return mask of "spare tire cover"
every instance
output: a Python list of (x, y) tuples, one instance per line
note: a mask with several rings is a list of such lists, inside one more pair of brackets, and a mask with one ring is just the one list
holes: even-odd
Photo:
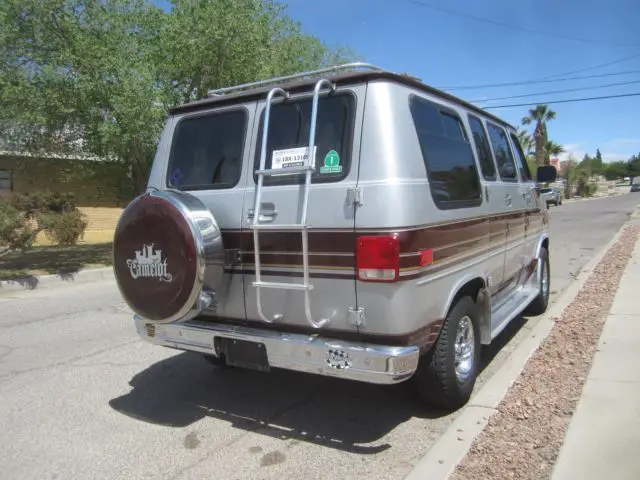
[(219, 228), (212, 214), (200, 200), (188, 193), (172, 191), (156, 191), (143, 194), (130, 203), (122, 214), (116, 229), (113, 248), (115, 277), (122, 296), (134, 312), (145, 319), (163, 323), (176, 321), (193, 312), (205, 286), (205, 270), (214, 269), (218, 272), (207, 272), (206, 278), (220, 278), (224, 268), (224, 249)]

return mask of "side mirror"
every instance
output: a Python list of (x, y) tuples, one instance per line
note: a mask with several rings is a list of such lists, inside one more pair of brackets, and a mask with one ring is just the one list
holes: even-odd
[(551, 183), (555, 181), (557, 176), (557, 171), (555, 167), (550, 165), (545, 165), (537, 167), (537, 173), (536, 180), (538, 184), (545, 183)]

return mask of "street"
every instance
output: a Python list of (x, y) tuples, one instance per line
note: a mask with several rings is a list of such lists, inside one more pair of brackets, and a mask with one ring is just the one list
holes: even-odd
[[(457, 415), (444, 415), (424, 409), (408, 384), (382, 387), (285, 372), (261, 373), (232, 369), (217, 369), (204, 362), (199, 355), (155, 347), (139, 340), (127, 309), (112, 280), (25, 292), (0, 294), (0, 460), (3, 466), (2, 478), (21, 479), (155, 478), (188, 479), (310, 479), (403, 478)], [(615, 197), (574, 202), (551, 208), (551, 275), (552, 302), (566, 289), (580, 269), (608, 242), (640, 202), (640, 195), (628, 194)], [(536, 320), (517, 319), (484, 354), (484, 369), (475, 388), (487, 380)]]

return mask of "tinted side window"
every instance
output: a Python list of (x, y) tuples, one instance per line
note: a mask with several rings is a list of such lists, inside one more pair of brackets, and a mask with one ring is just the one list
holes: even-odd
[(517, 136), (512, 133), (510, 135), (512, 142), (514, 146), (516, 160), (520, 171), (522, 180), (525, 182), (531, 181), (532, 177), (527, 161), (521, 146), (517, 137)]
[(487, 123), (490, 138), (496, 158), (496, 161), (501, 179), (505, 181), (517, 181), (517, 174), (515, 164), (505, 131), (501, 128), (491, 123)]
[[(339, 94), (319, 99), (315, 141), (316, 146), (315, 171), (312, 175), (312, 182), (316, 183), (338, 181), (346, 177), (349, 171), (351, 160), (351, 141), (353, 130), (355, 103), (355, 97), (351, 94)], [(309, 145), (309, 141), (312, 105), (312, 99), (306, 99), (277, 103), (271, 107), (265, 164), (265, 169), (301, 165)], [(304, 174), (298, 176), (264, 177), (264, 185), (279, 185), (300, 183), (304, 181)], [(264, 119), (264, 110), (261, 116), (254, 165), (254, 170), (258, 170), (260, 160)], [(274, 166), (273, 158), (277, 159)]]
[(496, 180), (496, 175), (495, 166), (486, 132), (481, 121), (477, 117), (469, 115), (469, 121), (477, 152), (483, 175), (486, 180)]
[(457, 115), (433, 103), (418, 97), (412, 96), (410, 102), (410, 108), (418, 137), (429, 180), (431, 193), (438, 208), (443, 209), (463, 208), (480, 205), (482, 201), (480, 182), (473, 153), (462, 123)]
[(247, 114), (243, 109), (220, 113), (214, 113), (185, 118), (179, 121), (174, 133), (170, 156), (168, 174), (168, 186), (181, 189), (215, 189), (232, 188), (238, 183), (242, 168), (243, 151), (247, 122)]

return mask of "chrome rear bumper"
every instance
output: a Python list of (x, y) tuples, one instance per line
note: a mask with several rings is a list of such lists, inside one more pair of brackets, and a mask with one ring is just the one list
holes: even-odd
[(420, 349), (416, 346), (398, 347), (356, 343), (310, 335), (283, 333), (239, 326), (198, 322), (191, 322), (168, 324), (154, 324), (134, 315), (137, 332), (145, 340), (154, 344), (183, 350), (199, 352), (218, 356), (213, 343), (215, 337), (258, 342), (265, 346), (270, 367), (285, 369), (377, 384), (392, 384), (401, 382), (412, 376), (417, 367)]

